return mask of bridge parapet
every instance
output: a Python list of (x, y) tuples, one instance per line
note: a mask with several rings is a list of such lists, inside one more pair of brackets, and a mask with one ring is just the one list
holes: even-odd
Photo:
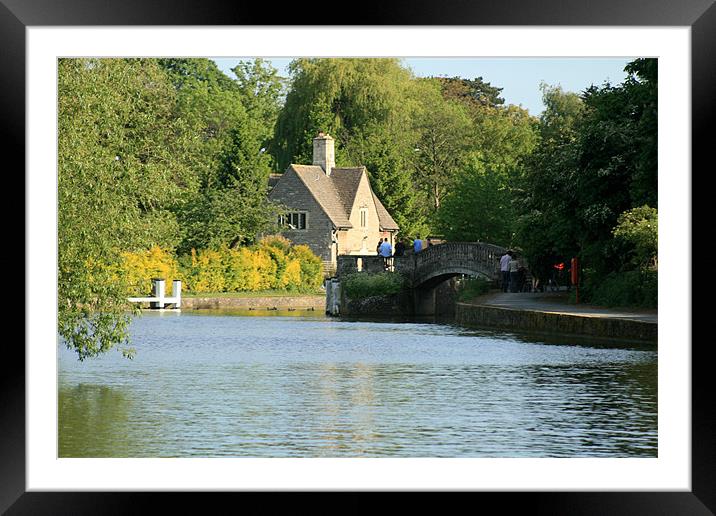
[(338, 256), (336, 273), (338, 277), (358, 272), (384, 272), (384, 261), (383, 257), (375, 255), (342, 255)]
[[(412, 286), (417, 286), (435, 277), (460, 274), (479, 275), (493, 280), (499, 278), (499, 259), (505, 253), (506, 249), (495, 245), (477, 242), (450, 242), (432, 246), (416, 254), (411, 253), (393, 259), (394, 271), (401, 273), (408, 278)], [(383, 272), (383, 258), (375, 255), (340, 255), (338, 259), (337, 276), (363, 271), (370, 272)]]
[(413, 285), (419, 285), (432, 278), (449, 274), (462, 274), (479, 275), (493, 280), (499, 278), (499, 258), (505, 253), (506, 249), (496, 245), (478, 242), (450, 242), (429, 247), (415, 256), (416, 263), (413, 278)]

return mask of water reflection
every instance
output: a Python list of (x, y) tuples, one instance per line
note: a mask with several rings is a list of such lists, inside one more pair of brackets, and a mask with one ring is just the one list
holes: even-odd
[(190, 312), (166, 318), (150, 314), (134, 320), (132, 327), (137, 356), (130, 362), (115, 353), (79, 364), (71, 353), (60, 347), (59, 426), (60, 456), (177, 457), (191, 456), (314, 457), (628, 457), (657, 455), (657, 360), (655, 351), (552, 344), (488, 332), (470, 332), (450, 325), (337, 321), (320, 315), (245, 317)]

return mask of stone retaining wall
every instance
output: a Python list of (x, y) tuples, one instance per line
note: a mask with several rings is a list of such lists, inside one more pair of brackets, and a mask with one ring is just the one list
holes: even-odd
[(326, 301), (324, 296), (316, 295), (317, 296), (264, 297), (183, 297), (181, 301), (181, 308), (189, 310), (194, 309), (254, 309), (259, 310), (264, 309), (310, 309), (324, 311)]
[(658, 325), (654, 323), (634, 320), (566, 314), (561, 314), (529, 310), (518, 310), (492, 306), (457, 303), (455, 322), (461, 325), (475, 327), (488, 327), (535, 333), (569, 336), (586, 336), (603, 339), (656, 343), (658, 339)]

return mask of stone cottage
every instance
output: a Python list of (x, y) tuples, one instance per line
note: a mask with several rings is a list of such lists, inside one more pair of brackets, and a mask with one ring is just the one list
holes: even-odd
[(385, 238), (394, 246), (398, 226), (371, 188), (365, 167), (336, 168), (335, 163), (334, 140), (329, 134), (319, 133), (313, 141), (313, 165), (291, 164), (284, 174), (271, 176), (269, 199), (288, 207), (287, 213), (281, 217), (282, 233), (295, 244), (306, 244), (322, 259), (327, 270), (335, 270), (338, 254), (376, 254), (378, 239)]

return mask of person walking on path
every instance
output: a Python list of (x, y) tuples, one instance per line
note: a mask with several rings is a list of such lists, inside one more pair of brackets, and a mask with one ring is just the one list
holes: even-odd
[(509, 262), (508, 261), (509, 275), (509, 290), (514, 293), (519, 292), (520, 265), (517, 258), (518, 258), (516, 253), (513, 253)]
[(502, 292), (507, 292), (510, 281), (510, 274), (509, 263), (512, 257), (512, 251), (508, 250), (500, 259), (501, 282)]
[(384, 263), (384, 269), (387, 270), (390, 268), (390, 259), (393, 253), (392, 247), (387, 238), (385, 238), (379, 248), (379, 254), (383, 257)]
[(419, 237), (415, 237), (413, 245), (414, 251), (416, 254), (422, 250), (422, 242)]
[(402, 238), (396, 243), (395, 248), (394, 256), (404, 256), (405, 252), (405, 245)]

